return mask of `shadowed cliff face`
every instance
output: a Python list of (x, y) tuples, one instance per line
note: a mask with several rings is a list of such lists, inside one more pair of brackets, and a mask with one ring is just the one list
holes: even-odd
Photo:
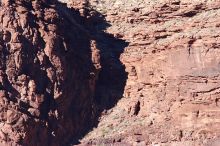
[(90, 143), (94, 145), (135, 145), (186, 146), (209, 146), (213, 143), (219, 143), (220, 132), (219, 113), (219, 76), (219, 61), (220, 57), (219, 53), (220, 31), (220, 1), (204, 0), (195, 1), (185, 0), (93, 0), (89, 0), (91, 6), (103, 14), (110, 25), (106, 31), (121, 39), (126, 40), (129, 44), (121, 55), (120, 60), (125, 66), (128, 77), (125, 88), (123, 97), (114, 108), (109, 110), (101, 117), (97, 128), (90, 132), (81, 142)]
[(1, 144), (32, 145), (66, 145), (70, 143), (76, 144), (80, 140), (82, 144), (101, 145), (151, 145), (170, 146), (181, 145), (192, 146), (197, 145), (202, 146), (219, 144), (219, 123), (219, 84), (220, 78), (219, 71), (220, 9), (220, 2), (209, 0), (192, 1), (186, 0), (98, 0), (63, 0), (73, 10), (58, 2), (46, 0), (37, 0), (33, 1), (27, 0), (3, 0), (0, 9), (0, 115), (0, 136)]
[[(105, 34), (102, 30), (107, 26), (102, 16), (97, 14), (89, 18), (82, 17), (78, 11), (70, 9), (58, 2), (38, 0), (33, 1), (19, 0), (14, 1), (10, 0), (2, 0), (0, 8), (0, 109), (0, 144), (9, 144), (34, 146), (43, 145), (65, 145), (73, 140), (75, 141), (93, 126), (97, 123), (100, 113), (105, 109), (112, 107), (122, 95), (126, 77), (125, 71), (119, 60), (119, 56), (126, 44), (122, 41), (116, 39), (112, 36)], [(101, 88), (105, 88), (110, 93), (109, 88), (113, 88), (113, 84), (121, 83), (114, 89), (118, 89), (117, 96), (107, 92), (108, 97), (104, 97)], [(96, 28), (96, 32), (92, 31), (96, 25), (97, 22), (103, 25), (102, 29)], [(118, 51), (113, 49), (119, 48)], [(111, 48), (107, 47), (111, 44)], [(104, 40), (109, 38), (109, 41)]]

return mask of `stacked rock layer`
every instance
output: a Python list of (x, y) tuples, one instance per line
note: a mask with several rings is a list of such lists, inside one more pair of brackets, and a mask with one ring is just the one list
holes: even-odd
[(178, 146), (182, 145), (186, 146), (203, 146), (210, 145), (219, 139), (220, 134), (219, 109), (219, 93), (220, 88), (219, 84), (220, 78), (219, 62), (220, 58), (219, 52), (220, 44), (220, 1), (203, 0), (199, 1), (179, 0), (112, 0), (90, 0), (91, 6), (102, 14), (106, 16), (106, 19), (111, 25), (106, 31), (121, 39), (125, 40), (130, 43), (125, 49), (121, 56), (121, 61), (125, 66), (128, 73), (128, 77), (124, 92), (124, 96), (112, 110), (108, 111), (106, 115), (102, 117), (98, 127), (86, 136), (83, 141), (91, 141), (95, 144), (110, 144), (112, 143), (124, 145), (152, 145), (169, 146), (173, 145)]

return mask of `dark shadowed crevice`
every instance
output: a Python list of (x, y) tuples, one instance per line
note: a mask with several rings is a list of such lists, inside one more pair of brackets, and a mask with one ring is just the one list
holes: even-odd
[[(99, 48), (101, 69), (98, 74), (98, 78), (96, 82), (94, 98), (93, 103), (95, 120), (94, 118), (92, 121), (87, 121), (84, 126), (84, 128), (73, 140), (72, 144), (79, 144), (78, 140), (84, 136), (95, 127), (97, 126), (102, 112), (109, 109), (113, 108), (118, 101), (123, 97), (124, 88), (126, 83), (127, 78), (127, 74), (125, 71), (125, 66), (121, 63), (120, 58), (120, 54), (123, 53), (125, 47), (129, 44), (123, 40), (116, 38), (112, 35), (104, 32), (111, 24), (107, 23), (104, 16), (98, 12), (92, 9), (85, 9), (85, 14), (88, 18), (82, 17), (78, 14), (74, 13), (74, 18), (76, 18), (78, 24), (90, 34), (91, 39), (96, 41), (97, 48)], [(90, 15), (89, 11), (94, 12)]]

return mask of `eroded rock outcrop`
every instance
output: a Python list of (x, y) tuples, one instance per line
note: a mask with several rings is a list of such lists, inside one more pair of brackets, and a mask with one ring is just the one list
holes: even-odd
[[(75, 136), (82, 133), (92, 122), (97, 120), (96, 115), (100, 116), (98, 126), (81, 140), (82, 145), (148, 145), (173, 146), (180, 145), (195, 146), (218, 145), (220, 136), (219, 109), (219, 71), (220, 13), (220, 2), (209, 0), (194, 1), (184, 0), (92, 0), (60, 0), (67, 3), (69, 7), (73, 7), (76, 11), (67, 8), (58, 2), (38, 0), (33, 1), (23, 0), (12, 1), (8, 0), (3, 0), (0, 9), (0, 86), (0, 128), (0, 142), (6, 144), (13, 143), (19, 145), (64, 145)], [(107, 21), (102, 21), (104, 15)], [(119, 39), (124, 40), (129, 43), (119, 41)]]
[(128, 145), (153, 145), (168, 146), (175, 145), (200, 146), (211, 145), (220, 138), (219, 107), (219, 61), (220, 57), (219, 52), (220, 32), (220, 1), (204, 1), (174, 0), (170, 1), (166, 0), (119, 0), (115, 1), (109, 0), (89, 0), (92, 7), (105, 15), (107, 20), (111, 25), (106, 31), (112, 34), (116, 37), (125, 40), (130, 43), (121, 56), (121, 60), (125, 65), (128, 77), (123, 97), (114, 108), (110, 110), (102, 117), (98, 127), (86, 136), (82, 141), (87, 142), (89, 141), (95, 145), (103, 144)]
[(54, 1), (34, 0), (2, 0), (0, 7), (0, 115), (0, 143), (4, 145), (10, 144), (17, 145), (36, 146), (65, 145), (88, 126), (94, 117), (94, 108), (93, 99), (96, 79), (100, 68), (99, 53), (96, 43), (83, 28), (79, 26), (73, 16), (78, 14), (76, 11), (68, 9), (58, 2)]

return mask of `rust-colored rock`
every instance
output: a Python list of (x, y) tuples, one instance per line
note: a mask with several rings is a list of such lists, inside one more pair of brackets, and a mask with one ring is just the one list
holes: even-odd
[(116, 139), (120, 138), (121, 144), (126, 143), (132, 145), (167, 146), (210, 146), (215, 143), (218, 143), (220, 135), (219, 108), (219, 66), (220, 30), (219, 26), (220, 20), (220, 1), (212, 1), (166, 0), (139, 0), (135, 1), (129, 0), (90, 0), (90, 5), (101, 13), (106, 16), (106, 20), (112, 25), (105, 31), (117, 37), (125, 40), (130, 43), (125, 49), (121, 56), (121, 60), (124, 64), (128, 73), (128, 77), (124, 92), (124, 96), (112, 110), (105, 111), (97, 128), (96, 128), (81, 141), (88, 143), (88, 141), (94, 145), (113, 144), (118, 145)]
[[(96, 80), (98, 77), (98, 71), (101, 67), (99, 62), (100, 58), (94, 37), (93, 39), (79, 27), (75, 21), (80, 17), (76, 11), (68, 8), (59, 2), (54, 1), (34, 0), (18, 0), (14, 1), (10, 0), (2, 0), (0, 7), (0, 102), (0, 123), (1, 127), (0, 136), (0, 145), (49, 146), (59, 146), (68, 144), (85, 129), (85, 125), (89, 126), (92, 122), (94, 117), (94, 106), (93, 99)], [(94, 78), (88, 78), (92, 74)]]
[(67, 7), (59, 2), (50, 0), (2, 0), (0, 10), (0, 143), (4, 145), (8, 144), (34, 146), (42, 145), (55, 146), (67, 145), (73, 140), (80, 140), (79, 136), (86, 136), (81, 139), (81, 145), (160, 146), (219, 146), (220, 130), (219, 114), (220, 98), (219, 52), (220, 44), (220, 2), (209, 0), (192, 1), (184, 0), (59, 0), (67, 4)]

